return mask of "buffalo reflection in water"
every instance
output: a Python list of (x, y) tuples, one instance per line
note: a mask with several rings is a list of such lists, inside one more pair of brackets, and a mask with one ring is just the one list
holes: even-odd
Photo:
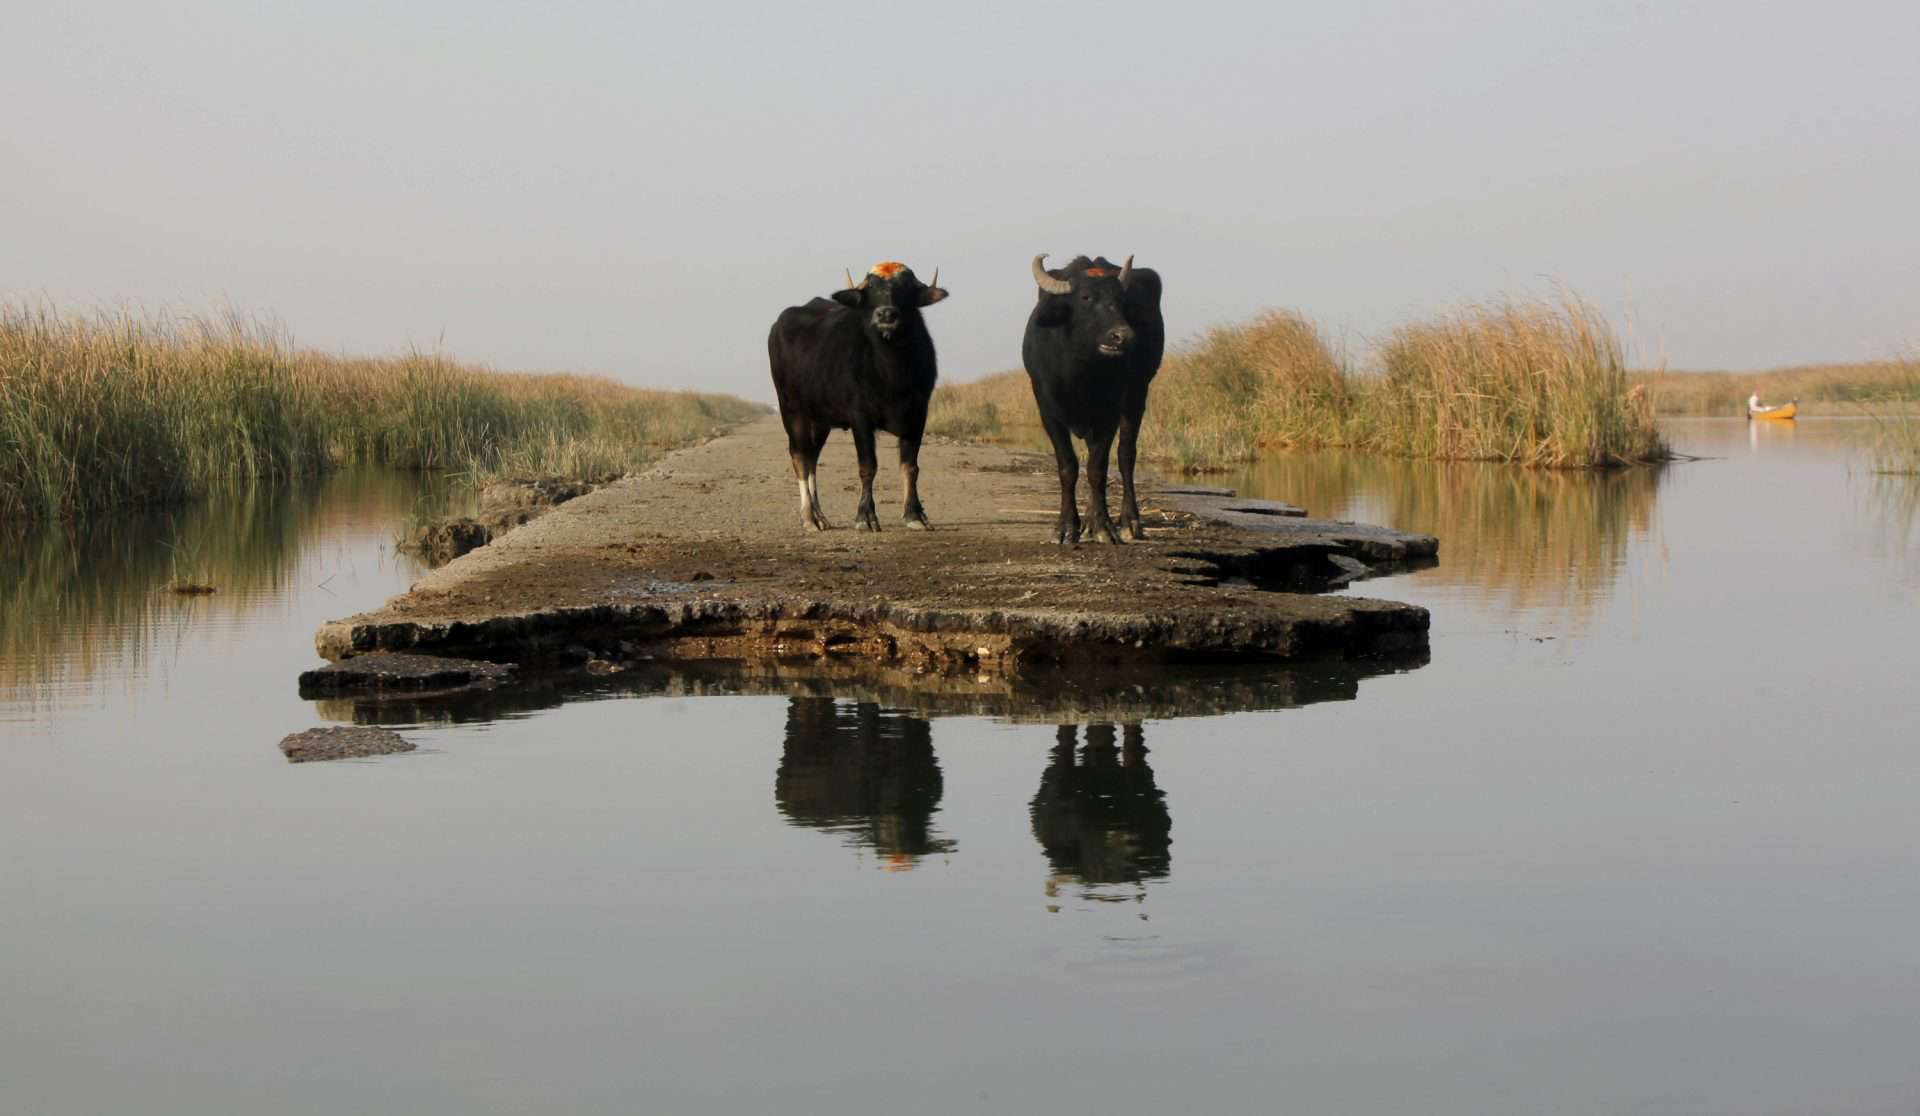
[(776, 805), (791, 824), (839, 834), (854, 848), (872, 848), (884, 858), (887, 870), (910, 870), (921, 856), (952, 851), (954, 842), (935, 836), (931, 822), (943, 792), (943, 778), (933, 750), (930, 722), (922, 718), (888, 710), (872, 702), (841, 703), (827, 697), (790, 697), (785, 742), (775, 784)]
[(1088, 724), (1084, 748), (1078, 746), (1076, 725), (1060, 725), (1039, 789), (1030, 805), (1033, 833), (1043, 848), (1053, 873), (1046, 892), (1054, 896), (1061, 882), (1079, 881), (1087, 898), (1116, 898), (1098, 894), (1099, 885), (1142, 885), (1146, 880), (1166, 877), (1170, 872), (1171, 817), (1147, 760), (1142, 727), (1136, 723), (1123, 726), (1118, 746), (1113, 724)]

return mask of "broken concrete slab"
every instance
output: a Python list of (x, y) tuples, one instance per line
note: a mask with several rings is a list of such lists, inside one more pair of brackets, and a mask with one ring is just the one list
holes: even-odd
[(1381, 563), (1429, 562), (1438, 556), (1438, 540), (1432, 536), (1405, 532), (1370, 524), (1308, 517), (1304, 509), (1277, 501), (1250, 500), (1234, 496), (1231, 489), (1163, 491), (1163, 503), (1210, 523), (1288, 540), (1293, 545), (1322, 546), (1364, 562)]
[(299, 676), (298, 683), (302, 697), (307, 698), (343, 693), (363, 693), (441, 691), (500, 682), (512, 676), (515, 668), (509, 664), (417, 654), (382, 653), (359, 656), (306, 671)]
[[(407, 651), (508, 661), (547, 661), (579, 648), (613, 662), (622, 643), (666, 659), (732, 659), (858, 656), (919, 670), (996, 675), (1076, 664), (1282, 658), (1424, 648), (1429, 616), (1416, 606), (1358, 597), (1314, 595), (1330, 578), (1296, 576), (1297, 568), (1331, 569), (1341, 585), (1363, 574), (1395, 571), (1438, 547), (1431, 537), (1254, 511), (1228, 513), (1258, 526), (1221, 522), (1219, 507), (1255, 507), (1255, 502), (1171, 494), (1147, 485), (1148, 538), (1126, 545), (1053, 546), (1049, 541), (1058, 492), (1052, 476), (1014, 468), (1015, 455), (991, 446), (923, 446), (921, 487), (936, 531), (802, 532), (782, 429), (769, 418), (668, 458), (649, 471), (581, 496), (432, 574), (381, 609), (327, 624), (315, 636), (321, 657), (343, 661), (380, 651)], [(822, 466), (821, 496), (830, 517), (844, 521), (856, 497), (851, 447), (841, 441)]]

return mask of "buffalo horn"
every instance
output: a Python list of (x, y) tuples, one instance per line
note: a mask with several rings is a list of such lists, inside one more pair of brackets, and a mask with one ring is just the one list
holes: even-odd
[(1129, 255), (1120, 272), (1119, 281), (1123, 288), (1127, 286), (1129, 282), (1133, 265), (1133, 256)]
[(1043, 253), (1034, 257), (1032, 264), (1032, 272), (1037, 285), (1042, 292), (1055, 295), (1064, 295), (1071, 291), (1070, 281), (1055, 279), (1049, 275), (1042, 264), (1047, 254)]

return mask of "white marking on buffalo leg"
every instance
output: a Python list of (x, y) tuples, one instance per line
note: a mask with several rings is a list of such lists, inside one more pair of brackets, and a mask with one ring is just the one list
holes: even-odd
[(803, 497), (806, 507), (806, 512), (814, 529), (821, 530), (828, 530), (829, 524), (820, 506), (818, 492), (817, 471), (809, 471), (803, 482)]

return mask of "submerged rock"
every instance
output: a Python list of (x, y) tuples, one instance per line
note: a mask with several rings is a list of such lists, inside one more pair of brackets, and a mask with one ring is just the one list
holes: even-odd
[(327, 727), (311, 729), (286, 736), (280, 743), (280, 749), (291, 763), (314, 762), (402, 753), (415, 750), (416, 746), (391, 730), (371, 727)]

